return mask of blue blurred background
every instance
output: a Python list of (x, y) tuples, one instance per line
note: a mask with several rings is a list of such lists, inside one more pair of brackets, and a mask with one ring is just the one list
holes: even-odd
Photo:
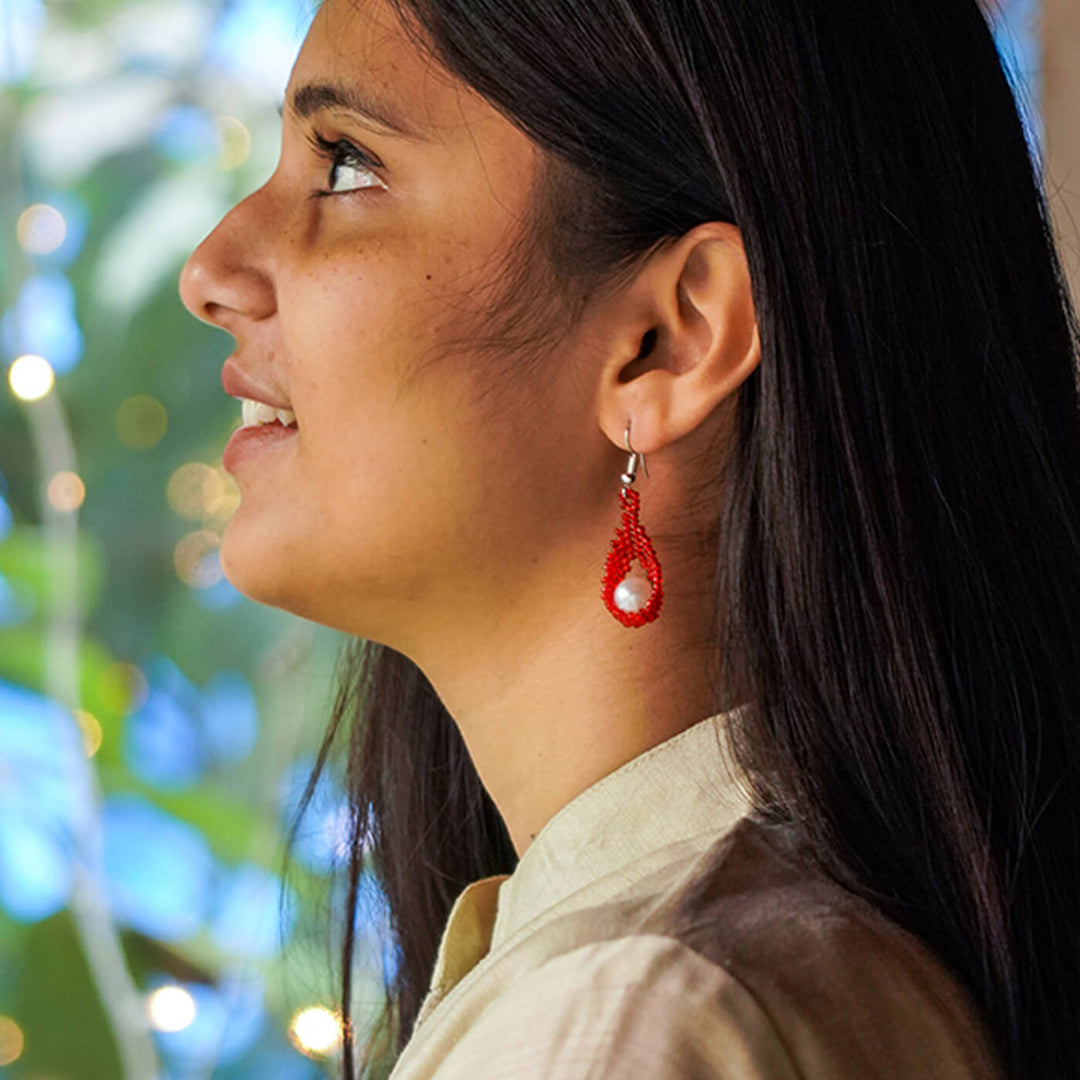
[[(184, 258), (231, 204), (265, 181), (276, 163), (281, 93), (314, 5), (293, 0), (0, 0), (0, 348), (6, 375), (0, 399), (0, 1076), (33, 1080), (151, 1080), (168, 1077), (302, 1080), (334, 1072), (341, 1031), (334, 1009), (336, 920), (343, 899), (331, 873), (347, 826), (343, 793), (332, 773), (321, 782), (301, 831), (287, 882), (281, 880), (283, 838), (327, 720), (339, 634), (243, 599), (223, 577), (217, 556), (221, 530), (239, 497), (219, 458), (240, 411), (219, 385), (229, 338), (192, 320), (179, 303), (175, 283)], [(1009, 0), (994, 23), (1025, 106), (1033, 154), (1040, 148), (1038, 0)], [(355, 975), (361, 1014), (379, 1008), (381, 978), (392, 961), (378, 881), (368, 874), (358, 920), (362, 943)]]

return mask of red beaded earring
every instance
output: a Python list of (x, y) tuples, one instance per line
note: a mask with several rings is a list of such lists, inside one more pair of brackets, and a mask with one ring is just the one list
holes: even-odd
[[(658, 617), (663, 599), (660, 565), (651, 541), (639, 521), (640, 494), (632, 486), (636, 477), (637, 466), (639, 459), (647, 479), (648, 473), (644, 456), (634, 451), (630, 443), (630, 422), (624, 435), (630, 457), (626, 472), (621, 475), (622, 486), (619, 497), (622, 508), (622, 523), (613, 540), (605, 564), (601, 596), (606, 607), (619, 622), (628, 627), (640, 627)], [(631, 572), (632, 564), (636, 561), (640, 567)]]

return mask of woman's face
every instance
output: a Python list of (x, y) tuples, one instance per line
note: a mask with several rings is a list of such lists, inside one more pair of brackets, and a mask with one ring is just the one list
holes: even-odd
[[(512, 354), (498, 366), (478, 348), (486, 311), (498, 294), (505, 257), (520, 236), (542, 159), (527, 137), (410, 42), (384, 0), (326, 0), (313, 22), (286, 89), (280, 163), (267, 183), (232, 210), (191, 256), (180, 282), (184, 302), (194, 314), (229, 331), (237, 345), (227, 365), (245, 374), (261, 398), (294, 410), (299, 429), (229, 460), (243, 500), (224, 533), (221, 556), (227, 578), (249, 596), (349, 632), (410, 650), (423, 626), (445, 630), (478, 620), (495, 627), (503, 614), (528, 610), (542, 620), (554, 577), (597, 594), (607, 531), (615, 522), (618, 454), (597, 427), (592, 379), (583, 376), (587, 334), (552, 342), (550, 359), (514, 368)], [(364, 96), (408, 126), (409, 136), (383, 128), (352, 108)], [(578, 551), (584, 506), (599, 530)], [(381, 164), (368, 169), (363, 153)]]

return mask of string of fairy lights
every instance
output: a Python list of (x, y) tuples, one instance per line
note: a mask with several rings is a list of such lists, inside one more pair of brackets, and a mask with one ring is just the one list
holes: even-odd
[[(222, 573), (214, 555), (220, 543), (221, 528), (239, 504), (239, 493), (230, 475), (221, 467), (191, 461), (176, 468), (166, 487), (167, 503), (181, 519), (200, 522), (201, 527), (186, 534), (175, 545), (173, 563), (178, 577), (191, 588), (206, 589), (221, 581)], [(119, 442), (134, 450), (149, 451), (158, 445), (167, 432), (169, 418), (165, 405), (153, 396), (142, 394), (128, 397), (115, 409), (114, 429)], [(66, 220), (57, 208), (41, 203), (26, 208), (17, 220), (16, 233), (19, 244), (30, 255), (50, 254), (63, 243), (66, 233)], [(8, 368), (8, 381), (12, 394), (23, 403), (39, 402), (56, 389), (56, 372), (46, 357), (30, 353), (17, 357)], [(75, 471), (63, 470), (47, 478), (45, 497), (56, 511), (74, 513), (85, 503), (86, 485)], [(250, 146), (250, 137), (241, 123), (233, 118), (227, 118), (233, 143)], [(244, 130), (246, 143), (235, 132)], [(240, 151), (229, 151), (235, 157)]]
[[(331, 1058), (341, 1051), (343, 1025), (338, 1013), (321, 1005), (308, 1005), (295, 1010), (288, 1025), (288, 1034), (291, 1042), (301, 1053), (316, 1058)], [(147, 995), (145, 1003), (146, 1020), (151, 1029), (164, 1033), (175, 1033), (188, 1027), (196, 1020), (197, 1006), (191, 991), (177, 984), (166, 984), (157, 988)], [(22, 1056), (26, 1041), (23, 1029), (14, 1018), (0, 1014), (0, 1068), (13, 1064)]]

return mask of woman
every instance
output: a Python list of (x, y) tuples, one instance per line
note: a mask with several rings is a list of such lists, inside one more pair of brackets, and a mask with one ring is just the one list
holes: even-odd
[(354, 809), (343, 1006), (347, 1015), (357, 882), (368, 858), (386, 886), (397, 950), (380, 1039), (364, 1030), (365, 1073), (399, 1052), (393, 1080), (516, 1077), (1076, 1078), (1080, 1071), (1080, 828), (1076, 726), (1080, 711), (1080, 422), (1075, 367), (1077, 334), (1015, 106), (976, 0), (327, 0), (317, 14), (286, 89), (281, 163), (267, 184), (236, 207), (194, 253), (181, 281), (187, 307), (237, 338), (222, 377), (227, 392), (252, 401), (225, 457), (243, 496), (221, 545), (227, 577), (247, 595), (355, 635), (319, 768), (339, 726), (355, 717), (347, 769)]

